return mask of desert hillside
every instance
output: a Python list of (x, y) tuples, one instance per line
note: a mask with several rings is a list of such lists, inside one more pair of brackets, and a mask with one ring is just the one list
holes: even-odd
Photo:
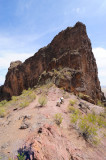
[[(104, 116), (105, 118), (104, 108), (99, 106), (94, 105), (86, 101), (82, 100), (84, 95), (80, 94), (79, 96), (76, 96), (71, 93), (66, 92), (63, 88), (58, 88), (52, 83), (46, 85), (40, 86), (34, 89), (24, 90), (21, 96), (13, 96), (11, 101), (1, 101), (0, 104), (0, 155), (1, 160), (6, 160), (10, 159), (13, 160), (18, 158), (20, 160), (23, 158), (22, 160), (30, 159), (35, 160), (55, 160), (53, 159), (62, 160), (85, 160), (89, 159), (94, 160), (105, 160), (106, 154), (106, 150), (105, 127), (104, 129), (105, 123)], [(61, 97), (63, 97), (63, 101), (59, 102)]]

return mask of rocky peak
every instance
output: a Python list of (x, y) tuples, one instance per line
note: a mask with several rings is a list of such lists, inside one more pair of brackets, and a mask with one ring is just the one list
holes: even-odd
[[(23, 63), (19, 61), (11, 64), (9, 70), (9, 72), (7, 73), (5, 82), (0, 91), (0, 100), (3, 99), (9, 99), (14, 95), (19, 95), (22, 93), (23, 89), (28, 89), (30, 86), (31, 88), (40, 83), (47, 83), (51, 80), (56, 85), (63, 88), (68, 91), (77, 94), (80, 92), (89, 95), (95, 102), (99, 99), (100, 100), (106, 99), (105, 98), (101, 90), (100, 83), (98, 77), (98, 72), (96, 62), (93, 54), (92, 51), (91, 43), (87, 35), (86, 28), (86, 27), (83, 23), (79, 22), (77, 22), (74, 27), (69, 27), (65, 30), (61, 31), (58, 35), (56, 35), (50, 44), (45, 47), (41, 49), (31, 57), (28, 59)], [(65, 70), (67, 72), (64, 72), (64, 68)]]
[(19, 61), (15, 61), (10, 63), (10, 67), (7, 69), (10, 70), (17, 67), (17, 66), (22, 64), (22, 62), (18, 60)]

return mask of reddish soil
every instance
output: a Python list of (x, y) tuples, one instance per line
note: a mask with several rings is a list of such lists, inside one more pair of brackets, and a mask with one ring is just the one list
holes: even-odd
[[(38, 94), (36, 99), (27, 107), (22, 109), (19, 109), (14, 111), (12, 110), (9, 115), (4, 118), (0, 118), (0, 156), (2, 160), (8, 160), (9, 157), (15, 157), (19, 148), (26, 146), (27, 149), (29, 146), (34, 155), (36, 160), (105, 160), (106, 158), (106, 142), (104, 138), (99, 145), (94, 147), (84, 140), (83, 138), (73, 126), (71, 125), (70, 120), (70, 116), (67, 110), (67, 107), (70, 99), (74, 99), (77, 101), (76, 102), (75, 106), (78, 107), (79, 102), (86, 102), (73, 95), (66, 93), (68, 95), (66, 99), (64, 99), (64, 102), (60, 107), (56, 106), (56, 103), (63, 94), (63, 91), (55, 87), (52, 87), (52, 88), (48, 90), (48, 96), (47, 94), (48, 101), (47, 105), (43, 107), (40, 107), (38, 102), (38, 98), (40, 95)], [(63, 118), (62, 124), (61, 124), (59, 128), (55, 123), (54, 119), (54, 115), (57, 113), (61, 113)], [(103, 109), (102, 107), (96, 106), (87, 102), (85, 103), (89, 105), (91, 111), (93, 107), (94, 111), (100, 113)], [(20, 129), (23, 123), (29, 125), (24, 129)]]

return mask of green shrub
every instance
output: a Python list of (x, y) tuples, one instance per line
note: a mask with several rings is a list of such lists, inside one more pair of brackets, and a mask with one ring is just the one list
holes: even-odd
[(3, 118), (6, 114), (6, 112), (4, 108), (2, 106), (0, 109), (0, 117)]
[(104, 105), (99, 99), (97, 102), (98, 107), (99, 106), (104, 107)]
[(35, 93), (33, 93), (29, 95), (30, 100), (32, 101), (37, 98), (36, 97)]
[(79, 98), (83, 98), (84, 94), (82, 93), (80, 93), (78, 94)]
[(30, 87), (28, 90), (23, 90), (22, 92), (22, 96), (27, 96), (29, 95), (33, 92)]
[(79, 118), (78, 119), (78, 114), (72, 114), (71, 117), (71, 122), (75, 124), (76, 124)]
[(87, 120), (93, 124), (97, 125), (99, 127), (105, 127), (106, 126), (106, 122), (104, 117), (100, 115), (93, 114), (89, 113), (86, 117)]
[(71, 114), (71, 122), (75, 124), (77, 123), (77, 122), (80, 118), (80, 111), (77, 109), (72, 110), (73, 112), (73, 114)]
[(79, 123), (79, 125), (78, 123), (80, 133), (84, 136), (85, 139), (89, 139), (89, 138), (93, 140), (94, 136), (98, 135), (97, 134), (97, 129), (96, 125), (93, 124), (89, 122), (86, 118), (86, 116), (84, 116)]
[(0, 102), (0, 107), (4, 106), (7, 102), (8, 101), (4, 100)]
[(47, 103), (47, 98), (44, 96), (40, 96), (42, 97), (39, 97), (38, 101), (39, 103), (42, 107), (46, 105)]
[(95, 124), (97, 119), (97, 115), (95, 114), (93, 114), (89, 113), (86, 117), (87, 120), (88, 118), (88, 121), (94, 124)]
[(25, 102), (21, 102), (20, 105), (21, 108), (27, 107), (29, 104), (29, 102), (27, 101), (23, 101)]
[(18, 159), (19, 160), (25, 160), (26, 159), (24, 153), (20, 154), (19, 153), (17, 157)]
[(62, 122), (63, 118), (61, 113), (56, 113), (58, 114), (54, 114), (56, 115), (54, 116), (56, 124), (60, 126), (60, 125)]
[(18, 99), (18, 97), (16, 96), (12, 96), (12, 100), (16, 102)]
[(99, 115), (98, 115), (96, 120), (100, 128), (102, 127), (106, 127), (106, 119), (103, 117)]
[(101, 117), (106, 118), (106, 112), (101, 112), (100, 115)]
[(69, 104), (68, 109), (68, 110), (70, 113), (74, 113), (75, 111), (75, 107), (74, 106), (70, 106)]
[(85, 139), (94, 144), (98, 144), (100, 141), (100, 139), (98, 139), (98, 135), (97, 133), (98, 129), (102, 127), (106, 127), (105, 112), (101, 113), (99, 114), (101, 115), (97, 115), (94, 111), (93, 113), (89, 113), (88, 115), (82, 115), (79, 109), (75, 109), (75, 107), (74, 106), (70, 106), (69, 104), (68, 109), (71, 114), (70, 115), (71, 119), (71, 123), (75, 124), (75, 126), (83, 136)]
[(76, 102), (76, 100), (71, 100), (68, 102), (70, 103), (68, 104), (73, 106)]

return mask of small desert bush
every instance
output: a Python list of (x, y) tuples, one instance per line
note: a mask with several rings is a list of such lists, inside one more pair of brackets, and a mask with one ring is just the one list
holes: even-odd
[(90, 113), (86, 115), (82, 115), (79, 109), (75, 109), (74, 106), (68, 106), (68, 110), (69, 110), (71, 114), (70, 115), (71, 119), (71, 123), (75, 125), (75, 126), (78, 130), (80, 134), (82, 134), (83, 137), (88, 141), (94, 144), (98, 144), (100, 140), (98, 138), (98, 132), (99, 128), (106, 127), (106, 122), (104, 114), (103, 113), (103, 117), (102, 114), (98, 115), (95, 113)]
[(34, 90), (33, 90), (29, 88), (28, 90), (23, 90), (22, 95), (21, 93), (20, 99), (21, 101), (26, 99), (30, 104), (35, 98), (36, 100), (36, 96)]
[(4, 100), (0, 102), (0, 107), (4, 106), (7, 102), (8, 101)]
[(33, 89), (32, 91), (30, 87), (28, 90), (23, 90), (22, 92), (22, 96), (29, 96), (33, 91)]
[(97, 131), (98, 127), (96, 124), (95, 119), (96, 119), (94, 115), (89, 115), (81, 116), (80, 112), (77, 110), (71, 115), (71, 123), (75, 124), (77, 128), (82, 135), (86, 140), (91, 140), (89, 141), (94, 142), (95, 139), (95, 143), (96, 145), (96, 140), (95, 136), (97, 135)]
[(76, 100), (70, 100), (69, 103), (69, 105), (75, 106), (73, 105), (76, 104)]
[(62, 122), (63, 118), (61, 113), (57, 113), (57, 115), (56, 113), (54, 117), (56, 124), (60, 126), (60, 125)]
[(68, 111), (71, 113), (75, 113), (76, 112), (76, 108), (73, 106), (69, 105), (68, 107)]
[(97, 115), (93, 113), (94, 114), (90, 113), (86, 116), (85, 115), (85, 119), (86, 119), (90, 122), (94, 124), (95, 124), (97, 119)]
[(39, 103), (42, 107), (46, 105), (47, 103), (47, 97), (43, 96), (42, 96), (40, 97), (39, 97), (38, 101)]
[(80, 133), (81, 133), (86, 140), (90, 140), (89, 139), (93, 142), (93, 140), (96, 138), (94, 138), (97, 134), (97, 126), (89, 121), (86, 117), (85, 115), (80, 121), (78, 125)]
[(79, 98), (82, 98), (84, 94), (82, 93), (80, 93), (78, 94)]
[(24, 153), (20, 153), (22, 154), (18, 154), (17, 158), (19, 159), (17, 160), (25, 160), (26, 159)]
[(16, 102), (18, 100), (18, 96), (12, 96), (12, 100)]
[(6, 110), (2, 107), (0, 107), (0, 116), (1, 118), (5, 117), (6, 113)]
[(30, 101), (32, 101), (37, 98), (36, 97), (35, 93), (33, 93), (29, 95)]
[(94, 114), (90, 113), (86, 116), (86, 118), (87, 120), (92, 123), (98, 126), (99, 128), (104, 127), (106, 126), (106, 121), (104, 117), (102, 116), (100, 115), (102, 114), (98, 115), (97, 115), (93, 113)]
[(73, 114), (71, 114), (71, 123), (75, 124), (75, 126), (77, 122), (80, 118), (80, 111), (77, 109), (72, 109), (71, 107), (71, 112), (72, 110)]
[(16, 108), (21, 107), (22, 108), (27, 107), (35, 98), (36, 100), (35, 90), (29, 88), (28, 90), (23, 90), (22, 94), (19, 96), (12, 96), (11, 100), (9, 101), (4, 100), (0, 102), (0, 117), (4, 117), (8, 112), (8, 111), (10, 108), (14, 108), (15, 107)]
[(20, 107), (23, 108), (27, 107), (29, 104), (29, 102), (28, 101), (24, 101), (20, 103)]
[(104, 107), (104, 105), (99, 99), (97, 102), (98, 107), (99, 106)]
[(96, 120), (98, 124), (98, 125), (101, 129), (101, 127), (106, 127), (106, 119), (103, 117), (99, 115), (98, 114), (97, 120)]

